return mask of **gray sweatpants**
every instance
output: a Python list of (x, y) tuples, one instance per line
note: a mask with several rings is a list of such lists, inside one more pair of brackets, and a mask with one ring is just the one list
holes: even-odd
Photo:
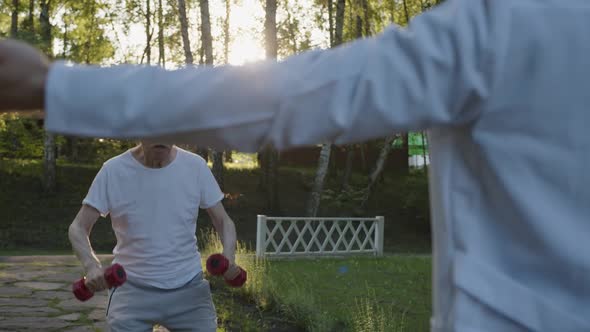
[(107, 308), (107, 318), (108, 326), (111, 332), (151, 332), (155, 324), (161, 325), (173, 332), (179, 331), (194, 332), (215, 332), (217, 327), (215, 307), (212, 301), (209, 282), (203, 278), (202, 272), (190, 282), (180, 288), (168, 290), (136, 284), (129, 280), (121, 286), (113, 289), (109, 292)]

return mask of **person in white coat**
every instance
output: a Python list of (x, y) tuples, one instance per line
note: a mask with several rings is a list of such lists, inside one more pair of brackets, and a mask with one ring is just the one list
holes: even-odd
[(116, 138), (157, 137), (178, 142), (195, 141), (212, 147), (255, 151), (269, 143), (279, 149), (325, 142), (342, 144), (361, 141), (407, 131), (429, 130), (431, 147), (430, 187), (433, 236), (433, 304), (432, 331), (590, 331), (590, 140), (586, 131), (590, 122), (590, 2), (581, 0), (449, 0), (414, 19), (407, 30), (391, 27), (376, 37), (355, 41), (338, 48), (304, 53), (276, 63), (270, 61), (239, 67), (202, 67), (168, 71), (158, 68), (128, 65), (103, 68), (55, 63), (49, 65), (28, 46), (8, 41), (0, 45), (0, 107), (5, 109), (45, 107), (46, 129), (57, 133)]

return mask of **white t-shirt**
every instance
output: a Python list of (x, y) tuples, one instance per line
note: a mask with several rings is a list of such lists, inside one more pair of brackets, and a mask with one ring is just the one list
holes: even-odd
[(148, 168), (135, 159), (130, 150), (107, 161), (96, 176), (83, 203), (96, 208), (102, 216), (111, 215), (112, 226), (117, 239), (117, 244), (113, 251), (115, 257), (114, 262), (121, 264), (125, 268), (129, 278), (140, 283), (166, 289), (178, 288), (188, 282), (203, 270), (197, 246), (196, 231), (196, 224), (199, 208), (207, 209), (221, 201), (224, 196), (204, 159), (197, 155), (176, 147), (177, 154), (174, 160), (164, 168)]

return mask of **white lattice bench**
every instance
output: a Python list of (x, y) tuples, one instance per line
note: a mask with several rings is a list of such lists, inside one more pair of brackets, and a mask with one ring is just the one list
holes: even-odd
[(384, 217), (380, 216), (373, 218), (314, 218), (292, 217), (271, 217), (258, 214), (257, 224), (256, 257), (288, 257), (363, 254), (383, 255)]

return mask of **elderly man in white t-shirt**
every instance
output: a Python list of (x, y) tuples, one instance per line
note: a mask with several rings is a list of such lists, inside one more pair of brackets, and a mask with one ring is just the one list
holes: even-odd
[(111, 331), (150, 331), (156, 323), (173, 330), (192, 331), (215, 331), (217, 326), (215, 309), (212, 301), (209, 284), (202, 276), (201, 258), (197, 247), (196, 224), (199, 208), (207, 211), (223, 243), (225, 256), (230, 260), (231, 267), (224, 275), (231, 279), (236, 275), (235, 254), (236, 235), (234, 223), (227, 214), (221, 202), (224, 196), (204, 159), (197, 155), (174, 146), (143, 142), (140, 145), (105, 162), (94, 180), (79, 212), (70, 227), (69, 234), (74, 250), (81, 262), (87, 275), (86, 286), (96, 292), (108, 288), (103, 276), (103, 268), (91, 248), (89, 236), (93, 226), (100, 216), (110, 215), (117, 242), (114, 252), (114, 263), (122, 264), (127, 274), (127, 282), (119, 287), (111, 289), (108, 300), (107, 319)]

